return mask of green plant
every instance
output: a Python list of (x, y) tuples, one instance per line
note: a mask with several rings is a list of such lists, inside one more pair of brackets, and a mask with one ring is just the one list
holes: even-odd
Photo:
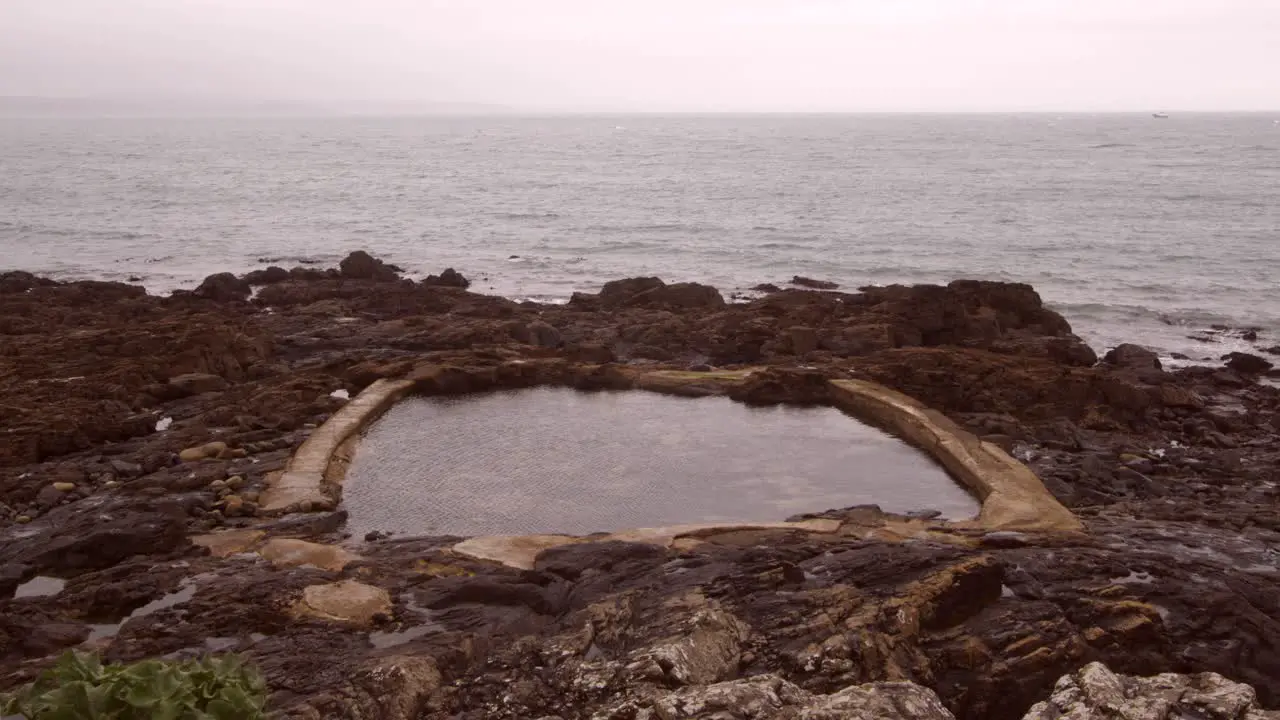
[(126, 665), (104, 665), (96, 656), (72, 651), (61, 656), (52, 668), (45, 671), (33, 682), (12, 693), (0, 695), (0, 716), (19, 715), (31, 720), (260, 720), (265, 717), (266, 684), (259, 672), (234, 655), (183, 661), (148, 660)]

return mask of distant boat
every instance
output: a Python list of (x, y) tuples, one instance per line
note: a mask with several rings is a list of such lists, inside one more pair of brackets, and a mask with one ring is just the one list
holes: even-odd
[(1169, 114), (1161, 112), (1152, 113), (1152, 117), (1158, 119), (1169, 119)]

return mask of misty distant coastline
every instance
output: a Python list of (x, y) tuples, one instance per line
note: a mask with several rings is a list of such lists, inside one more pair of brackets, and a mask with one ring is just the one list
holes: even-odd
[(319, 117), (425, 115), (508, 115), (518, 113), (517, 109), (495, 104), (447, 102), (343, 101), (334, 103), (185, 97), (68, 97), (0, 96), (0, 118), (194, 118), (217, 117)]
[(1168, 108), (1115, 110), (1049, 109), (874, 109), (831, 111), (815, 110), (641, 110), (617, 108), (511, 106), (499, 104), (460, 102), (372, 101), (340, 99), (320, 102), (192, 97), (56, 97), (0, 95), (0, 119), (142, 119), (412, 117), (452, 116), (459, 117), (559, 117), (570, 116), (637, 117), (651, 116), (664, 117), (755, 117), (765, 115), (797, 117), (925, 115), (930, 116), (1016, 115), (1087, 116), (1135, 115), (1147, 118), (1153, 110), (1170, 111), (1176, 116), (1220, 115), (1225, 116), (1258, 115), (1280, 118), (1280, 110), (1181, 110)]

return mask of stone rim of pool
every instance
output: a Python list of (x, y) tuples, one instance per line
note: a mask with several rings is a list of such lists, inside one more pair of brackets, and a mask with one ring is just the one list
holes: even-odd
[[(486, 368), (426, 367), (407, 377), (374, 381), (320, 427), (297, 449), (284, 471), (272, 474), (262, 498), (262, 511), (274, 515), (336, 508), (341, 496), (341, 486), (362, 430), (406, 394), (443, 395), (554, 385), (588, 389), (648, 390), (685, 396), (732, 395), (765, 369), (753, 368), (731, 371), (693, 372), (576, 364), (560, 360), (518, 360)], [(1082, 523), (1050, 494), (1033, 471), (998, 447), (963, 430), (946, 416), (901, 393), (864, 380), (825, 379), (825, 403), (842, 410), (857, 419), (886, 430), (930, 456), (981, 501), (981, 511), (972, 520), (936, 521), (890, 518), (870, 533), (883, 539), (897, 540), (968, 531), (1082, 532)], [(613, 539), (671, 546), (730, 529), (786, 529), (823, 533), (843, 532), (844, 521), (823, 519), (773, 523), (709, 524), (625, 530), (589, 537), (557, 535), (475, 537), (453, 545), (454, 552), (519, 567), (530, 567), (538, 553), (551, 547), (590, 540)]]

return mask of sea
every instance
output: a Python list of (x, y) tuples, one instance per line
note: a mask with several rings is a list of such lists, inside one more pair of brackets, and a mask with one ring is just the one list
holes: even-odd
[(1188, 363), (1216, 363), (1223, 352), (1280, 346), (1280, 114), (1226, 114), (822, 115), (310, 118), (0, 119), (0, 269), (24, 269), (60, 279), (86, 278), (137, 282), (156, 294), (193, 286), (209, 273), (275, 266), (332, 266), (352, 249), (365, 249), (420, 276), (452, 266), (472, 279), (474, 290), (523, 299), (560, 301), (612, 279), (639, 275), (711, 283), (727, 294), (800, 275), (836, 282), (843, 288), (973, 278), (1028, 282), (1098, 350), (1133, 341)]

